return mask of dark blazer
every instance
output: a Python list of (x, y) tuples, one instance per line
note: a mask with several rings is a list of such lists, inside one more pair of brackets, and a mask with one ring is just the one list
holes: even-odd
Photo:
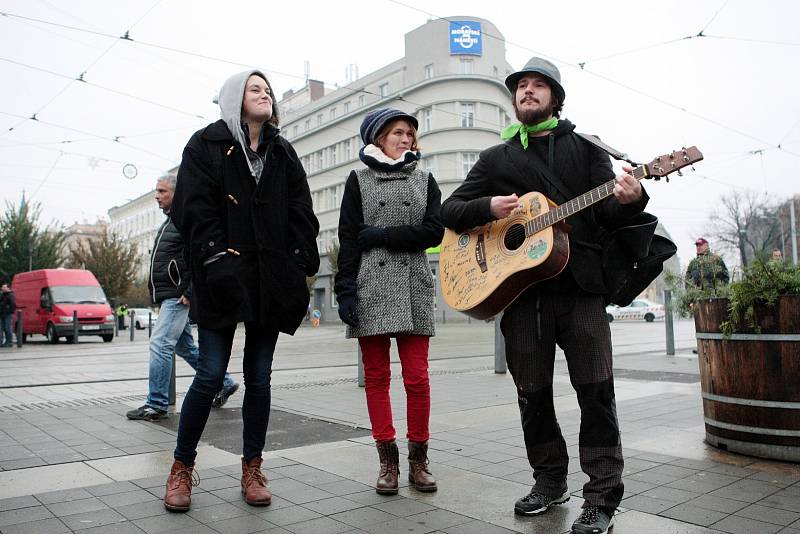
[[(523, 149), (518, 137), (484, 150), (464, 181), (442, 205), (441, 216), (446, 227), (459, 231), (488, 223), (494, 219), (490, 212), (490, 197), (514, 194), (522, 195), (531, 191), (539, 191), (559, 205), (615, 177), (608, 155), (576, 135), (572, 123), (561, 119), (558, 126), (547, 137), (530, 139), (528, 150)], [(643, 210), (649, 198), (643, 190), (642, 199), (637, 203), (622, 205), (612, 196), (565, 219), (569, 226), (570, 256), (567, 268), (580, 289), (588, 293), (605, 294), (607, 290), (603, 280), (601, 243), (608, 230), (624, 225), (624, 222)]]
[[(320, 262), (316, 241), (319, 225), (313, 210), (306, 174), (291, 144), (279, 135), (277, 128), (267, 124), (259, 150), (265, 157), (265, 165), (258, 184), (250, 174), (243, 148), (236, 142), (224, 122), (220, 120), (194, 134), (185, 148), (178, 174), (171, 215), (185, 242), (189, 265), (192, 272), (193, 296), (191, 303), (192, 316), (202, 327), (219, 328), (245, 321), (254, 322), (293, 335), (306, 313), (310, 295), (304, 278), (316, 274)], [(211, 264), (207, 261), (220, 253), (226, 253)]]

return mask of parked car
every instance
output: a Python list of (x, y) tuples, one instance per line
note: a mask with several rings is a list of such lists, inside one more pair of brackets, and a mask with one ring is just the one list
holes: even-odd
[(129, 316), (131, 312), (135, 312), (135, 328), (139, 330), (148, 328), (148, 323), (151, 317), (153, 326), (154, 326), (158, 316), (158, 313), (148, 308), (128, 308)]
[(606, 310), (609, 322), (616, 320), (644, 320), (648, 322), (652, 322), (656, 319), (663, 319), (665, 315), (665, 307), (661, 304), (655, 303), (645, 299), (634, 299), (628, 306), (622, 307), (614, 305), (607, 306)]
[(92, 335), (100, 336), (105, 342), (112, 342), (114, 335), (114, 316), (103, 290), (95, 277), (90, 271), (79, 269), (45, 269), (15, 274), (12, 280), (12, 288), (16, 295), (17, 308), (22, 311), (23, 340), (30, 334), (45, 334), (49, 342), (55, 344), (62, 336), (71, 342), (73, 335), (73, 316), (76, 311), (79, 325), (79, 336)]

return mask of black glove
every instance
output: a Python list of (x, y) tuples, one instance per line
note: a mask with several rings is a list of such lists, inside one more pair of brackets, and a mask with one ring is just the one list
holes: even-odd
[(358, 244), (360, 250), (365, 251), (377, 247), (386, 245), (388, 241), (388, 228), (379, 226), (373, 226), (362, 223), (359, 225)]
[(359, 324), (358, 317), (356, 311), (356, 305), (355, 298), (348, 296), (343, 296), (338, 299), (338, 313), (341, 320), (348, 325), (352, 327), (357, 327)]

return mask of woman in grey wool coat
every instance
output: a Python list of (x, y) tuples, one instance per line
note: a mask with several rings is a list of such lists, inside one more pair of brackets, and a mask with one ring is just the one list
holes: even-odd
[(396, 109), (383, 108), (370, 112), (361, 124), (360, 133), (365, 146), (360, 150), (360, 158), (367, 168), (352, 171), (347, 179), (340, 212), (339, 231), (340, 247), (335, 285), (340, 317), (347, 325), (347, 338), (358, 338), (363, 357), (367, 406), (380, 460), (380, 470), (375, 489), (380, 495), (398, 493), (399, 452), (396, 444), (389, 393), (390, 377), (390, 338), (395, 337), (398, 349), (407, 399), (409, 482), (419, 491), (437, 491), (436, 482), (428, 469), (427, 449), (429, 434), (430, 394), (428, 368), (429, 338), (434, 335), (434, 282), (425, 250), (441, 243), (444, 229), (439, 216), (441, 193), (432, 174), (417, 168), (417, 121), (414, 117)]

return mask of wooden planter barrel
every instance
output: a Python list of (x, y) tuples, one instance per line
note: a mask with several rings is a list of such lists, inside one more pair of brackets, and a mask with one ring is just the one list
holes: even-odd
[(722, 449), (744, 454), (785, 461), (800, 462), (800, 295), (790, 295), (779, 298), (777, 306), (772, 311), (760, 306), (755, 310), (760, 331), (744, 326), (738, 327), (737, 332), (726, 339), (721, 333), (720, 326), (728, 317), (728, 299), (712, 299), (698, 302), (695, 316), (707, 443)]

